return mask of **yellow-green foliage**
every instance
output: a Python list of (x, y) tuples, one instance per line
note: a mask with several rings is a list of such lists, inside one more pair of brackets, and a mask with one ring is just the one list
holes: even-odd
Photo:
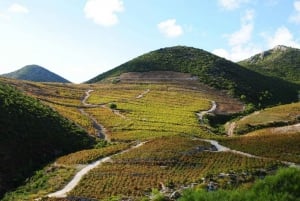
[(89, 172), (69, 195), (74, 196), (91, 197), (100, 199), (114, 195), (137, 196), (142, 196), (150, 192), (152, 188), (160, 188), (160, 184), (168, 185), (171, 183), (177, 187), (195, 182), (201, 183), (201, 178), (209, 174), (213, 174), (221, 172), (236, 171), (244, 171), (264, 167), (276, 166), (276, 162), (262, 159), (257, 159), (235, 154), (228, 152), (212, 152), (204, 151), (200, 148), (210, 148), (209, 144), (195, 138), (181, 136), (174, 136), (172, 137), (164, 137), (153, 140), (138, 148), (117, 156), (113, 158), (113, 163), (106, 163)]
[[(139, 86), (132, 85), (129, 93), (126, 89), (127, 85), (125, 85), (124, 96), (121, 96), (120, 99), (115, 99), (113, 94), (111, 93), (112, 89), (108, 90), (99, 90), (92, 94), (89, 100), (94, 100), (90, 103), (102, 103), (100, 96), (114, 101), (121, 115), (118, 115), (113, 111), (107, 107), (93, 108), (86, 109), (86, 111), (94, 116), (109, 131), (112, 136), (112, 139), (119, 139), (126, 140), (150, 138), (161, 136), (175, 135), (179, 133), (202, 135), (204, 134), (200, 127), (195, 113), (200, 110), (206, 110), (211, 107), (209, 100), (205, 99), (203, 94), (187, 91), (172, 90), (165, 86), (160, 87), (149, 85), (143, 88), (151, 90), (140, 99), (135, 98), (145, 90), (141, 90)], [(121, 93), (119, 85), (116, 94)]]
[(76, 172), (76, 168), (70, 167), (59, 166), (49, 165), (43, 169), (35, 172), (33, 176), (27, 180), (26, 184), (19, 187), (14, 191), (7, 193), (2, 200), (5, 201), (31, 201), (46, 195), (50, 192), (52, 192), (61, 188), (74, 176)]
[(295, 103), (284, 105), (282, 105), (270, 108), (256, 112), (247, 116), (236, 122), (236, 124), (235, 133), (242, 134), (260, 128), (267, 127), (280, 126), (300, 122), (300, 102), (296, 103)]
[(262, 130), (256, 131), (252, 133), (248, 136), (243, 136), (228, 138), (223, 139), (221, 142), (234, 149), (239, 150), (259, 156), (262, 156), (276, 159), (284, 161), (289, 161), (293, 162), (300, 163), (300, 157), (299, 159), (300, 151), (299, 147), (300, 141), (300, 132), (293, 132), (289, 133), (288, 131), (281, 133), (272, 133), (272, 129), (264, 129)]
[(6, 193), (2, 201), (24, 201), (26, 200), (31, 201), (46, 195), (50, 192), (56, 191), (66, 185), (70, 179), (74, 176), (76, 172), (76, 168), (70, 167), (59, 166), (49, 165), (43, 169), (35, 172), (31, 178), (27, 179), (25, 184), (19, 187), (15, 190), (11, 192)]
[(76, 123), (83, 128), (91, 135), (96, 135), (95, 128), (94, 130), (93, 123), (90, 118), (89, 118), (81, 113), (78, 108), (74, 107), (68, 107), (56, 104), (48, 103), (46, 103), (58, 112), (63, 116), (71, 120)]
[(86, 164), (90, 163), (97, 160), (98, 159), (117, 153), (129, 147), (129, 144), (119, 144), (115, 145), (112, 145), (107, 147), (96, 149), (91, 149), (79, 151), (59, 158), (56, 161), (57, 164), (66, 165)]

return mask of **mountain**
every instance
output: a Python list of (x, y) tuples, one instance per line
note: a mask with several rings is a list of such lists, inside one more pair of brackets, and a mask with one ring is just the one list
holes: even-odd
[(167, 71), (172, 71), (185, 73), (189, 73), (198, 77), (200, 81), (217, 89), (226, 90), (231, 94), (242, 99), (257, 105), (265, 105), (297, 101), (297, 90), (299, 90), (299, 85), (290, 83), (283, 80), (263, 75), (243, 67), (237, 64), (222, 58), (203, 50), (190, 47), (180, 46), (174, 46), (176, 47), (163, 48), (144, 54), (113, 69), (97, 76), (86, 83), (95, 83), (110, 78), (119, 76), (123, 73), (132, 72)]
[(4, 77), (17, 79), (24, 80), (39, 82), (56, 82), (65, 83), (69, 83), (71, 82), (58, 75), (40, 66), (36, 65), (28, 65), (20, 69), (10, 73), (1, 75), (0, 76)]
[(300, 49), (293, 48), (280, 45), (274, 48), (269, 50), (253, 56), (248, 59), (239, 62), (239, 64), (244, 66), (250, 69), (266, 75), (273, 76), (292, 82), (300, 84)]
[(75, 124), (64, 118), (49, 107), (44, 105), (39, 101), (25, 95), (8, 85), (0, 82), (0, 155), (1, 159), (0, 168), (0, 198), (5, 192), (18, 186), (36, 170), (41, 168), (44, 165), (52, 161), (57, 157), (72, 152), (90, 147), (94, 143), (94, 139), (87, 135), (85, 131), (79, 128)]

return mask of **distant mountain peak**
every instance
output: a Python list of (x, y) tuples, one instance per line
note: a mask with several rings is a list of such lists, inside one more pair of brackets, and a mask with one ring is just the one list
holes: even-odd
[(292, 50), (295, 49), (296, 51), (296, 48), (294, 48), (282, 45), (278, 45), (273, 48), (262, 52), (255, 55), (245, 60), (246, 61), (252, 64), (262, 61), (268, 57), (272, 55), (275, 59), (275, 54), (279, 54), (287, 52), (288, 50)]
[(300, 62), (300, 49), (289, 47), (282, 45), (278, 45), (272, 49), (262, 52), (251, 57), (238, 63), (250, 69), (265, 75), (278, 77), (278, 78), (286, 80), (290, 82), (300, 83), (300, 70), (299, 66)]
[(52, 72), (41, 66), (34, 64), (30, 65), (27, 65), (20, 69), (13, 72), (1, 75), (0, 76), (5, 77), (17, 79), (24, 80), (39, 82), (55, 82), (66, 83), (70, 83), (70, 81), (66, 80), (66, 79)]
[(278, 50), (283, 51), (285, 51), (291, 48), (292, 47), (288, 47), (283, 45), (278, 45), (274, 47), (273, 50), (278, 51)]

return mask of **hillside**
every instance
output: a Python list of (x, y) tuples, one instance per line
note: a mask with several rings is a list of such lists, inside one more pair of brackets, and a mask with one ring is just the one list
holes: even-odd
[(87, 149), (57, 158), (42, 169), (36, 172), (14, 191), (6, 194), (3, 200), (11, 201), (20, 200), (61, 200), (58, 196), (67, 196), (66, 200), (107, 200), (111, 199), (120, 200), (137, 200), (148, 199), (155, 189), (169, 198), (176, 191), (181, 193), (183, 189), (197, 187), (205, 189), (213, 180), (220, 189), (234, 189), (242, 185), (248, 186), (263, 174), (268, 174), (283, 166), (281, 155), (289, 158), (283, 159), (292, 162), (298, 162), (299, 144), (299, 135), (292, 133), (284, 134), (265, 138), (265, 136), (232, 138), (215, 135), (208, 130), (203, 120), (200, 116), (209, 111), (225, 113), (239, 112), (244, 105), (234, 108), (230, 107), (240, 103), (226, 94), (209, 87), (203, 88), (203, 84), (198, 84), (199, 88), (181, 83), (124, 83), (120, 82), (116, 84), (106, 83), (79, 85), (55, 83), (40, 83), (1, 78), (5, 83), (9, 83), (53, 108), (62, 115), (71, 119), (92, 135), (96, 135), (99, 130), (112, 142), (100, 141), (94, 149)]
[(248, 133), (255, 130), (262, 129), (260, 128), (279, 127), (286, 126), (295, 124), (300, 123), (300, 102), (295, 103), (277, 106), (258, 111), (257, 111), (238, 120), (226, 125), (228, 129), (229, 125), (231, 125), (231, 133), (230, 135), (236, 134), (240, 135)]
[(40, 66), (36, 65), (28, 65), (26, 66), (13, 72), (1, 75), (0, 76), (4, 77), (17, 79), (24, 80), (39, 82), (56, 82), (65, 83), (69, 83), (71, 82), (62, 77)]
[(85, 131), (77, 127), (75, 124), (64, 118), (47, 106), (43, 105), (40, 101), (27, 96), (6, 84), (0, 83), (0, 155), (1, 159), (0, 170), (0, 197), (7, 191), (12, 189), (18, 186), (36, 170), (42, 167), (59, 156), (89, 147), (94, 143), (93, 139), (87, 135)]
[(189, 73), (194, 76), (197, 76), (201, 82), (218, 89), (227, 90), (230, 94), (258, 105), (263, 105), (274, 104), (280, 102), (291, 102), (297, 100), (297, 91), (300, 87), (295, 84), (292, 84), (276, 78), (268, 77), (242, 67), (239, 65), (219, 57), (203, 50), (190, 47), (177, 46), (175, 47), (165, 48), (153, 51), (138, 57), (121, 65), (90, 80), (86, 83), (94, 83), (99, 82), (108, 78), (118, 80), (120, 75), (124, 73), (133, 72), (166, 71), (172, 71), (185, 73)]
[(300, 49), (292, 48), (280, 45), (274, 48), (256, 55), (255, 55), (248, 59), (239, 62), (239, 64), (244, 66), (250, 69), (266, 75), (277, 77), (288, 81), (300, 84)]

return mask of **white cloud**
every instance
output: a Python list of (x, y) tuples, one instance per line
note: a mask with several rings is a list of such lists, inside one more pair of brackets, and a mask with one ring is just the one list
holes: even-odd
[(300, 48), (300, 42), (299, 40), (295, 40), (293, 35), (289, 30), (289, 29), (283, 26), (277, 29), (273, 36), (268, 35), (266, 34), (262, 34), (262, 35), (266, 40), (269, 48), (272, 48), (278, 45), (284, 45), (297, 48)]
[(11, 5), (8, 9), (9, 12), (14, 13), (18, 13), (25, 14), (29, 13), (29, 11), (25, 6), (15, 3)]
[(119, 21), (117, 14), (117, 13), (124, 11), (124, 7), (123, 2), (122, 0), (88, 0), (84, 8), (85, 15), (87, 19), (92, 19), (96, 24), (104, 26), (112, 26), (118, 23)]
[(216, 49), (212, 51), (212, 53), (221, 57), (229, 59), (230, 57), (230, 56), (229, 52), (224, 49), (220, 48), (221, 49)]
[(234, 61), (239, 61), (243, 59), (247, 58), (261, 51), (260, 48), (250, 42), (253, 34), (254, 26), (254, 17), (255, 13), (254, 10), (247, 10), (245, 14), (241, 18), (241, 25), (240, 29), (233, 33), (225, 36), (228, 40), (229, 50), (221, 49), (217, 49), (212, 52), (217, 55), (228, 59)]
[(300, 1), (298, 0), (294, 2), (294, 9), (295, 9), (294, 13), (290, 16), (289, 21), (297, 24), (300, 24)]
[(183, 30), (181, 26), (177, 24), (176, 23), (176, 19), (168, 19), (168, 20), (161, 22), (157, 25), (160, 32), (164, 34), (166, 37), (173, 38), (177, 37), (183, 34)]
[(223, 8), (227, 10), (234, 10), (240, 7), (241, 5), (242, 4), (247, 3), (250, 1), (248, 0), (218, 0), (219, 5)]
[(228, 36), (229, 45), (232, 46), (239, 46), (248, 43), (250, 40), (251, 39), (254, 27), (254, 22), (253, 24), (254, 16), (254, 11), (252, 10), (247, 10), (245, 14), (241, 19), (241, 28), (237, 31)]
[(294, 7), (297, 12), (300, 12), (300, 1), (295, 1), (294, 3)]

